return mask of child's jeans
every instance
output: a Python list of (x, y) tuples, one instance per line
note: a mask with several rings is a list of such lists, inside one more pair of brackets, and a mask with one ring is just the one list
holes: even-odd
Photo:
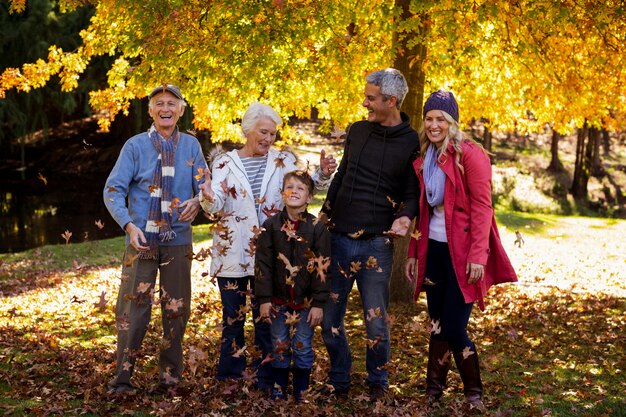
[[(272, 339), (274, 360), (271, 365), (275, 368), (288, 368), (293, 357), (293, 363), (295, 368), (304, 369), (312, 368), (314, 357), (312, 345), (314, 330), (307, 321), (310, 308), (296, 311), (287, 306), (274, 305), (278, 311), (276, 317), (272, 317), (271, 328), (271, 335)], [(298, 322), (294, 324), (286, 324), (287, 318), (286, 312), (293, 318), (293, 314), (297, 314), (299, 318)], [(293, 325), (295, 331), (290, 337), (290, 329)]]

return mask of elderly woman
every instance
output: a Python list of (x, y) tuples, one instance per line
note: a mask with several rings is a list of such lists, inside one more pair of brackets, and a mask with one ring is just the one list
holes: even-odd
[(423, 289), (427, 296), (428, 310), (432, 324), (426, 382), (427, 398), (430, 403), (439, 401), (445, 387), (451, 351), (463, 382), (466, 401), (472, 410), (485, 411), (482, 400), (483, 390), (476, 347), (468, 337), (467, 328), (474, 301), (484, 310), (483, 298), (491, 285), (518, 280), (500, 240), (491, 201), (491, 167), (488, 155), (478, 143), (464, 137), (459, 127), (459, 109), (453, 93), (440, 90), (429, 96), (423, 108), (424, 119), (419, 132), (421, 155), (413, 164), (420, 184), (420, 214), (416, 226), (420, 233), (414, 233), (409, 246), (406, 275), (409, 280), (416, 280), (415, 299)]
[[(272, 347), (269, 324), (259, 319), (259, 307), (253, 300), (250, 305), (246, 305), (246, 294), (253, 294), (255, 240), (261, 224), (269, 217), (282, 210), (283, 202), (281, 193), (284, 174), (298, 169), (295, 156), (291, 152), (275, 150), (272, 146), (276, 137), (278, 127), (282, 125), (281, 117), (268, 105), (256, 102), (251, 104), (245, 113), (241, 123), (242, 131), (246, 141), (242, 148), (219, 154), (213, 159), (211, 168), (212, 178), (207, 173), (200, 197), (201, 205), (206, 212), (215, 214), (219, 216), (213, 238), (211, 274), (217, 277), (223, 308), (223, 331), (217, 377), (222, 380), (241, 377), (246, 365), (244, 350), (244, 324), (247, 312), (252, 308), (255, 331), (255, 345), (261, 350), (263, 358), (257, 358), (253, 364), (257, 371), (257, 388), (270, 391), (274, 384), (269, 364), (261, 365), (261, 360), (272, 353)], [(336, 169), (337, 164), (332, 156), (327, 156), (322, 150), (319, 169), (312, 176), (318, 190), (322, 190), (328, 186), (332, 172)]]

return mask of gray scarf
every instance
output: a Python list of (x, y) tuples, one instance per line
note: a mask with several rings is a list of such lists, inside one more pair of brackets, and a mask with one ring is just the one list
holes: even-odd
[(437, 151), (435, 145), (431, 144), (428, 148), (424, 161), (423, 171), (424, 177), (426, 197), (430, 206), (434, 207), (442, 204), (444, 199), (445, 184), (446, 176), (442, 169), (437, 164)]

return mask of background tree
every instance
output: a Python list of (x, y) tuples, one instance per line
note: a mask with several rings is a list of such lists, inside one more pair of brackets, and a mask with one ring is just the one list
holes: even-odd
[[(284, 116), (309, 117), (314, 106), (320, 117), (342, 127), (364, 115), (361, 102), (364, 75), (373, 70), (394, 65), (405, 71), (412, 89), (405, 106), (416, 128), (424, 95), (441, 87), (455, 91), (461, 110), (461, 122), (484, 119), (487, 136), (497, 131), (541, 132), (548, 125), (562, 135), (589, 126), (613, 130), (625, 121), (626, 106), (625, 79), (626, 11), (620, 1), (602, 1), (496, 0), (466, 1), (444, 0), (296, 1), (284, 0), (211, 2), (149, 0), (138, 2), (60, 0), (60, 10), (73, 10), (86, 3), (96, 10), (87, 29), (81, 32), (82, 44), (74, 48), (49, 47), (47, 59), (5, 69), (0, 78), (0, 99), (13, 91), (27, 91), (44, 86), (54, 76), (65, 92), (76, 88), (81, 75), (97, 57), (108, 56), (113, 61), (107, 73), (107, 85), (90, 91), (90, 103), (100, 117), (100, 126), (106, 130), (117, 114), (128, 112), (134, 98), (143, 98), (155, 84), (173, 82), (181, 85), (193, 110), (195, 128), (210, 130), (214, 141), (240, 138), (237, 120), (251, 101), (261, 100), (273, 106)], [(591, 159), (582, 156), (587, 147), (583, 144), (579, 149), (571, 192), (583, 202), (587, 197), (586, 175)], [(24, 0), (11, 0), (10, 9), (19, 14), (32, 5)], [(285, 129), (285, 138), (293, 138), (295, 133)]]

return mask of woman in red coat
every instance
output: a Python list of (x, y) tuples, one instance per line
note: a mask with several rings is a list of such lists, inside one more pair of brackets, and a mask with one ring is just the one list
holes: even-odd
[(415, 299), (425, 289), (432, 327), (431, 332), (427, 373), (427, 397), (430, 402), (437, 402), (442, 396), (451, 362), (451, 351), (463, 382), (465, 398), (472, 409), (484, 411), (482, 396), (483, 392), (477, 353), (474, 343), (468, 338), (467, 327), (474, 301), (484, 310), (484, 296), (491, 285), (518, 280), (500, 241), (491, 201), (491, 170), (490, 159), (481, 145), (463, 137), (459, 124), (458, 104), (451, 92), (440, 90), (429, 96), (424, 106), (424, 119), (419, 132), (421, 152), (413, 165), (420, 183), (420, 215), (416, 227), (419, 233), (414, 233), (410, 242), (406, 267), (406, 278), (416, 282)]

